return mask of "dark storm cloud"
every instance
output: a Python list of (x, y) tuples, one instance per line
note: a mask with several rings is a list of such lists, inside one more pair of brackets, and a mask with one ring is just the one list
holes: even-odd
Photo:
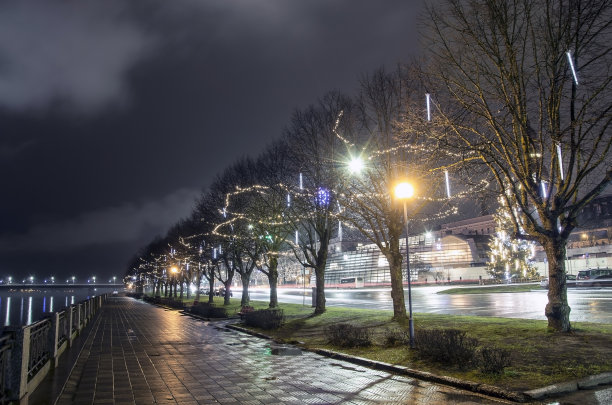
[(35, 109), (46, 108), (50, 103), (60, 100), (68, 104), (70, 109), (82, 112), (96, 111), (113, 103), (124, 102), (127, 95), (125, 87), (125, 73), (151, 49), (153, 41), (139, 26), (123, 18), (120, 3), (115, 1), (83, 1), (79, 2), (42, 0), (38, 1), (17, 1), (3, 2), (0, 14), (0, 105), (12, 110)]
[(157, 201), (147, 201), (139, 204), (127, 203), (90, 212), (81, 213), (77, 217), (50, 223), (42, 223), (34, 226), (24, 235), (14, 235), (0, 240), (0, 251), (31, 251), (34, 246), (38, 250), (63, 251), (98, 245), (137, 242), (156, 234), (165, 232), (178, 218), (188, 216), (192, 210), (194, 201), (199, 194), (198, 190), (180, 190)]
[(301, 1), (279, 0), (101, 0), (0, 1), (0, 189), (3, 193), (0, 214), (0, 277), (3, 269), (49, 272), (48, 267), (71, 267), (88, 257), (84, 270), (102, 262), (114, 273), (123, 268), (130, 255), (171, 224), (187, 214), (196, 192), (209, 184), (214, 176), (242, 155), (260, 153), (268, 142), (280, 135), (293, 110), (310, 104), (329, 90), (355, 91), (360, 76), (384, 64), (391, 68), (395, 63), (407, 61), (418, 52), (415, 24), (421, 1), (321, 0)]

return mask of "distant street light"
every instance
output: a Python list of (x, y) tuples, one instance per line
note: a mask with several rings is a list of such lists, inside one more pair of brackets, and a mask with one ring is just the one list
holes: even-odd
[(75, 280), (75, 276), (72, 276), (72, 282), (74, 286)]
[(409, 244), (408, 238), (409, 232), (408, 228), (407, 205), (407, 200), (411, 198), (414, 194), (414, 187), (409, 183), (403, 182), (396, 185), (395, 190), (395, 197), (403, 202), (404, 216), (404, 221), (406, 233), (406, 263), (408, 282), (409, 313), (409, 327), (410, 347), (414, 349), (414, 328), (412, 312), (411, 285), (411, 280), (409, 258)]

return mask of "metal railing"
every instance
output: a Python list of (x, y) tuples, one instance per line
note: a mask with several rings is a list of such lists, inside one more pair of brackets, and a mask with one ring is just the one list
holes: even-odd
[(9, 376), (8, 374), (10, 369), (10, 356), (12, 345), (12, 338), (11, 334), (7, 334), (0, 337), (0, 403), (6, 403), (8, 400), (8, 389), (7, 385)]
[(106, 300), (106, 295), (101, 295), (71, 306), (60, 312), (50, 313), (46, 318), (28, 326), (19, 326), (5, 327), (0, 335), (0, 404), (14, 401), (21, 401), (39, 385), (50, 369), (57, 366), (59, 356), (73, 341)]
[(30, 340), (28, 368), (28, 380), (31, 380), (36, 374), (45, 364), (50, 357), (48, 341), (49, 341), (49, 335), (51, 328), (51, 322), (49, 319), (45, 319), (35, 323), (35, 324), (30, 325)]

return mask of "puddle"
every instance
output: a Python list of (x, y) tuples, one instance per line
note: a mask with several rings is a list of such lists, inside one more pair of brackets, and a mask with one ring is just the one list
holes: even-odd
[(352, 367), (336, 363), (330, 363), (331, 366), (333, 366), (341, 368), (347, 370), (364, 373), (365, 371), (366, 370), (359, 369)]
[(294, 346), (278, 345), (270, 345), (266, 349), (264, 353), (272, 355), (289, 356), (302, 356), (302, 350)]

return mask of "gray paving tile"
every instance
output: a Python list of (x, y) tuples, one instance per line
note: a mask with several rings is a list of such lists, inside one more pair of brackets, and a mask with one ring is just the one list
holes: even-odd
[(291, 356), (269, 356), (269, 342), (233, 331), (222, 331), (223, 322), (217, 323), (202, 322), (182, 315), (175, 311), (167, 311), (130, 298), (115, 298), (104, 305), (60, 398), (58, 404), (90, 403), (140, 404), (202, 404), (213, 403), (258, 405), (265, 404), (316, 404), (435, 403), (461, 402), (468, 403), (491, 403), (491, 399), (451, 388), (394, 375), (319, 356), (311, 353), (305, 353), (297, 360)]

